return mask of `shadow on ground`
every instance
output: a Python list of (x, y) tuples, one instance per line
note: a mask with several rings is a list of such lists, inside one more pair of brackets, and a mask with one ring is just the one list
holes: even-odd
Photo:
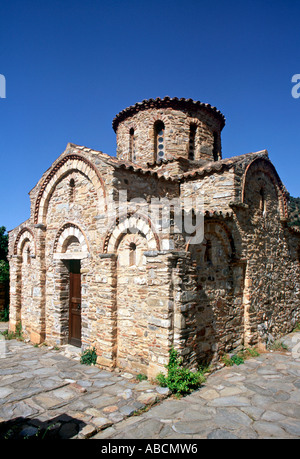
[(0, 440), (5, 439), (69, 439), (77, 435), (86, 425), (83, 421), (69, 416), (65, 414), (61, 415), (46, 421), (42, 421), (38, 419), (30, 419), (22, 417), (19, 417), (0, 423)]

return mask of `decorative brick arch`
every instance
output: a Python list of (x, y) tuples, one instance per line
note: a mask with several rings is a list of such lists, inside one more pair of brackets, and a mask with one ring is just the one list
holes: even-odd
[(280, 215), (280, 219), (288, 219), (288, 205), (286, 193), (283, 185), (273, 164), (268, 160), (264, 158), (255, 158), (247, 167), (244, 174), (242, 186), (242, 194), (241, 199), (244, 204), (245, 200), (245, 189), (248, 178), (254, 172), (263, 172), (271, 181), (276, 191), (279, 203)]
[(84, 233), (80, 227), (74, 223), (68, 222), (61, 227), (57, 234), (54, 242), (53, 251), (54, 254), (63, 253), (64, 245), (67, 239), (73, 236), (77, 238), (80, 244), (82, 252), (89, 252), (89, 245), (86, 237)]
[[(212, 233), (216, 235), (221, 242), (227, 255), (230, 256), (236, 256), (236, 250), (234, 240), (231, 232), (225, 222), (217, 218), (210, 217), (204, 220), (204, 239), (202, 243), (206, 242), (205, 241), (205, 234), (209, 233), (210, 234)], [(192, 238), (190, 238), (186, 245), (186, 251), (190, 251), (190, 242)], [(212, 230), (210, 226), (215, 226)]]
[(71, 171), (76, 170), (87, 176), (94, 186), (97, 191), (102, 190), (102, 194), (104, 201), (105, 211), (107, 210), (105, 186), (99, 172), (91, 162), (84, 157), (78, 154), (68, 154), (60, 159), (53, 167), (45, 179), (42, 184), (35, 203), (34, 220), (34, 224), (43, 223), (47, 209), (48, 203), (54, 189), (59, 181)]
[(36, 249), (34, 235), (32, 231), (29, 228), (25, 227), (18, 233), (14, 246), (14, 255), (21, 255), (24, 244), (28, 240), (32, 249), (33, 250), (32, 255), (36, 256)]
[(103, 253), (112, 253), (116, 252), (118, 246), (123, 236), (128, 233), (132, 229), (142, 235), (146, 238), (148, 242), (148, 246), (150, 250), (160, 250), (159, 237), (154, 229), (150, 219), (143, 215), (135, 213), (133, 214), (127, 213), (129, 214), (124, 215), (117, 219), (115, 224), (109, 229), (106, 235), (103, 246)]
[[(150, 143), (153, 147), (153, 151), (154, 153), (155, 143), (155, 125), (157, 122), (161, 122), (164, 124), (165, 128), (165, 132), (169, 132), (172, 126), (171, 122), (169, 118), (166, 114), (161, 114), (163, 113), (156, 112), (150, 117), (149, 124), (149, 139)], [(153, 158), (156, 162), (159, 158), (155, 158), (155, 154)]]

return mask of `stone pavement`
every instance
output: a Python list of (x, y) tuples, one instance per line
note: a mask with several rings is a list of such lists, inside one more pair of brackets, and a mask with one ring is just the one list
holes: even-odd
[(87, 438), (102, 429), (119, 422), (146, 406), (166, 397), (168, 390), (152, 385), (147, 381), (139, 382), (128, 373), (121, 374), (102, 370), (94, 366), (81, 365), (79, 361), (80, 356), (75, 354), (71, 355), (73, 348), (67, 346), (61, 350), (49, 349), (45, 347), (38, 348), (16, 340), (0, 341), (0, 438), (65, 438)]
[(166, 390), (144, 381), (139, 383), (128, 374), (110, 372), (79, 364), (79, 356), (69, 354), (71, 348), (56, 350), (45, 347), (38, 348), (16, 340), (6, 341), (0, 340), (0, 438), (82, 438), (109, 439), (166, 439), (237, 438), (300, 438), (300, 348), (300, 332), (287, 336), (284, 342), (294, 351), (266, 353), (248, 360), (244, 364), (222, 369), (208, 376), (206, 383), (196, 392), (179, 400), (171, 396), (145, 411), (147, 406), (166, 397)]
[(249, 359), (242, 365), (224, 368), (208, 376), (206, 383), (197, 391), (179, 400), (169, 398), (138, 417), (133, 417), (117, 424), (93, 436), (98, 439), (161, 439), (165, 440), (180, 439), (267, 439), (293, 439), (300, 438), (300, 333), (294, 333), (281, 340), (293, 352), (271, 352), (262, 354), (258, 357)]

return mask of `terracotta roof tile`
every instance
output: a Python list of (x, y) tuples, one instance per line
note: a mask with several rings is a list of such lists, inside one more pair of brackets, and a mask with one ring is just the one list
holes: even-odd
[(116, 132), (119, 123), (128, 117), (133, 115), (139, 111), (154, 108), (163, 108), (170, 107), (180, 109), (195, 109), (200, 108), (206, 110), (212, 114), (221, 121), (222, 129), (225, 124), (225, 118), (223, 114), (215, 107), (209, 104), (200, 102), (201, 101), (195, 101), (191, 99), (179, 98), (175, 97), (171, 98), (167, 95), (166, 97), (153, 99), (144, 100), (124, 109), (120, 113), (115, 116), (112, 123), (114, 131)]

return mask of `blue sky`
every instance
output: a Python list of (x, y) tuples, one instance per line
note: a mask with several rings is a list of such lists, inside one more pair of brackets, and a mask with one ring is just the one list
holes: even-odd
[(51, 164), (65, 149), (68, 142), (74, 142), (115, 156), (116, 143), (111, 121), (119, 111), (144, 99), (168, 96), (190, 98), (216, 106), (226, 116), (226, 125), (222, 134), (223, 158), (266, 149), (288, 191), (294, 196), (300, 196), (299, 174), (300, 158), (300, 100), (292, 97), (292, 75), (300, 73), (300, 2), (293, 0), (227, 1), (135, 0), (0, 0), (0, 73), (6, 78), (6, 99), (0, 99), (0, 152), (1, 156), (0, 203), (0, 224), (10, 230), (29, 217), (30, 205), (28, 193)]

